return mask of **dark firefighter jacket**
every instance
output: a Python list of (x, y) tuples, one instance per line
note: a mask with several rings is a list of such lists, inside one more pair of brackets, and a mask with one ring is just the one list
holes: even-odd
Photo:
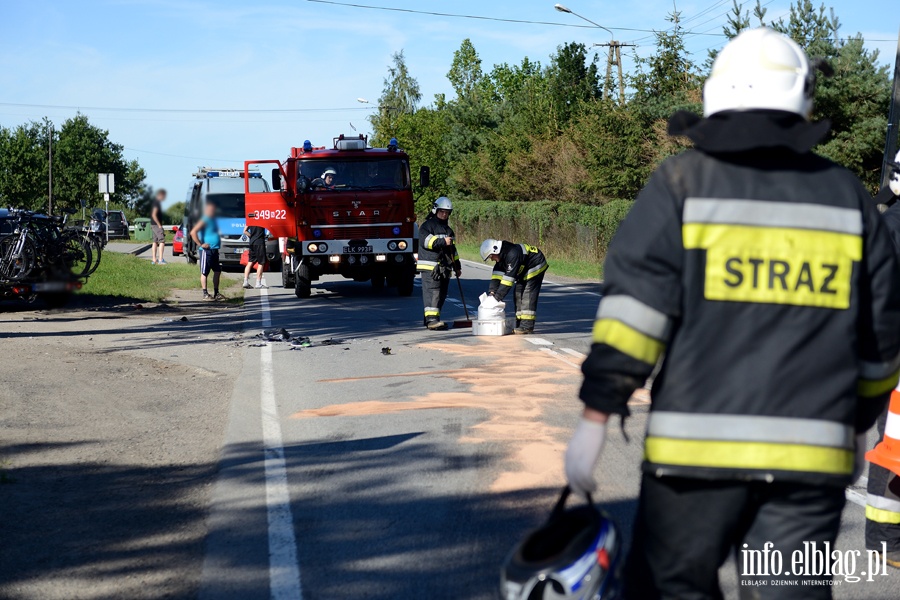
[(448, 221), (441, 221), (432, 213), (419, 228), (419, 246), (418, 271), (433, 271), (439, 264), (456, 269), (460, 268), (460, 259), (455, 245), (447, 244), (447, 238), (455, 239), (455, 232), (449, 225)]
[(500, 252), (500, 259), (494, 266), (489, 291), (498, 301), (502, 301), (505, 296), (516, 282), (523, 284), (527, 281), (545, 272), (549, 266), (542, 252), (536, 247), (523, 244), (513, 244), (503, 240)]
[(900, 339), (900, 274), (890, 238), (870, 196), (852, 173), (808, 151), (828, 129), (782, 112), (725, 113), (701, 120), (677, 114), (669, 130), (692, 138), (697, 148), (665, 161), (650, 179), (612, 241), (606, 261), (604, 294), (594, 327), (592, 351), (583, 366), (582, 401), (598, 411), (628, 415), (627, 399), (650, 375), (659, 359), (666, 354), (653, 384), (643, 467), (646, 473), (715, 479), (780, 480), (844, 486), (850, 482), (854, 459), (854, 434), (873, 426), (898, 378)]

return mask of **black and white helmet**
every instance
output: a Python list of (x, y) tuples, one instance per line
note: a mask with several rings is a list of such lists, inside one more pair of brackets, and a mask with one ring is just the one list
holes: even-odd
[(892, 171), (889, 180), (889, 186), (894, 195), (900, 197), (900, 152), (898, 152), (893, 162), (891, 163)]
[(445, 196), (441, 196), (434, 201), (432, 209), (432, 213), (436, 214), (438, 210), (446, 210), (452, 213), (453, 208), (452, 203), (449, 198)]
[(492, 255), (499, 255), (502, 248), (502, 241), (495, 239), (485, 239), (480, 248), (480, 254), (484, 262)]
[(546, 524), (528, 535), (513, 551), (504, 564), (501, 575), (501, 597), (505, 600), (611, 600), (618, 597), (619, 591), (621, 559), (621, 544), (617, 528), (608, 515), (596, 508), (588, 496), (588, 504), (570, 509), (563, 508), (571, 490), (566, 487)]

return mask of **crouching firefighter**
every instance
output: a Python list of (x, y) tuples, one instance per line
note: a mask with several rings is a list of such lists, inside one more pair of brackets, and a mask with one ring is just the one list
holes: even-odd
[(455, 273), (458, 278), (461, 274), (461, 262), (455, 246), (455, 233), (448, 223), (452, 210), (452, 204), (449, 198), (441, 196), (433, 204), (432, 212), (419, 229), (419, 255), (417, 268), (421, 273), (421, 282), (424, 306), (424, 325), (431, 330), (447, 330), (447, 324), (441, 320), (441, 311), (447, 296), (451, 274)]
[[(728, 43), (715, 60), (703, 94), (704, 118), (676, 112), (669, 124), (669, 133), (690, 137), (695, 148), (666, 160), (652, 175), (611, 242), (605, 265), (605, 287), (595, 323), (591, 353), (582, 365), (584, 413), (566, 452), (566, 475), (573, 489), (585, 493), (595, 489), (594, 468), (603, 448), (609, 414), (629, 415), (628, 398), (657, 368), (644, 445), (641, 486), (632, 542), (625, 565), (623, 597), (627, 600), (666, 598), (722, 598), (717, 570), (733, 552), (742, 572), (746, 554), (770, 550), (788, 558), (812, 545), (835, 545), (847, 487), (861, 470), (866, 431), (876, 422), (897, 382), (900, 345), (900, 267), (884, 222), (861, 182), (848, 171), (811, 151), (828, 132), (828, 123), (811, 123), (816, 75), (805, 53), (792, 39), (768, 28), (746, 30)], [(832, 575), (823, 567), (792, 574), (799, 587), (773, 585), (780, 577), (765, 568), (753, 571), (754, 587), (741, 587), (741, 598), (810, 600), (832, 598), (831, 586), (814, 584)]]
[(538, 300), (545, 273), (549, 266), (542, 252), (536, 247), (524, 244), (516, 244), (506, 241), (487, 239), (481, 245), (480, 253), (484, 261), (493, 260), (495, 264), (488, 293), (501, 302), (511, 288), (515, 286), (516, 327), (513, 333), (523, 335), (532, 334), (534, 330)]
[[(867, 550), (881, 552), (886, 552), (885, 563), (900, 569), (900, 475), (872, 462), (869, 466), (867, 489), (865, 540)], [(891, 170), (889, 182), (876, 197), (876, 202), (889, 207), (882, 217), (894, 242), (895, 249), (900, 253), (900, 188), (900, 151), (893, 162), (889, 163)], [(882, 413), (877, 422), (879, 443), (884, 437), (888, 415), (887, 410)]]

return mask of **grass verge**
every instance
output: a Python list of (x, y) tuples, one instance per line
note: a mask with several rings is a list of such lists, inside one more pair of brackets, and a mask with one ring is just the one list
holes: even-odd
[[(547, 259), (550, 264), (549, 274), (569, 278), (596, 281), (602, 279), (602, 274), (603, 268), (601, 263), (597, 262), (564, 260), (548, 256)], [(479, 245), (464, 243), (459, 243), (457, 247), (461, 258), (477, 262), (482, 262)]]
[[(79, 293), (86, 295), (102, 296), (149, 302), (159, 302), (168, 298), (173, 290), (199, 289), (199, 268), (195, 265), (173, 263), (163, 266), (152, 265), (149, 261), (129, 255), (107, 251), (103, 252), (100, 264), (96, 272), (92, 275)], [(238, 280), (222, 277), (221, 288), (225, 289), (239, 284)]]

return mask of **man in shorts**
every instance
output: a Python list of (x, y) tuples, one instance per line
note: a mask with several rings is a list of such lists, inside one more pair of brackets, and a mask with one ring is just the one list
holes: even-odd
[(162, 222), (162, 217), (163, 213), (162, 204), (166, 200), (167, 193), (165, 189), (159, 189), (152, 204), (150, 213), (152, 234), (151, 251), (151, 264), (156, 264), (163, 265), (167, 264), (164, 258), (165, 240), (165, 233)]
[[(199, 248), (200, 256), (199, 262), (201, 275), (200, 279), (204, 301), (221, 300), (226, 299), (219, 291), (219, 284), (222, 270), (219, 258), (219, 251), (221, 240), (216, 219), (216, 206), (210, 202), (206, 202), (204, 209), (204, 213), (191, 230), (190, 235)], [(214, 272), (214, 295), (209, 295), (207, 286), (208, 274)]]
[(249, 282), (249, 278), (250, 272), (254, 265), (256, 266), (256, 289), (261, 289), (269, 287), (265, 284), (263, 273), (267, 262), (266, 249), (266, 229), (258, 226), (244, 226), (243, 235), (247, 237), (249, 242), (249, 258), (245, 268), (243, 286), (246, 290), (253, 287)]

